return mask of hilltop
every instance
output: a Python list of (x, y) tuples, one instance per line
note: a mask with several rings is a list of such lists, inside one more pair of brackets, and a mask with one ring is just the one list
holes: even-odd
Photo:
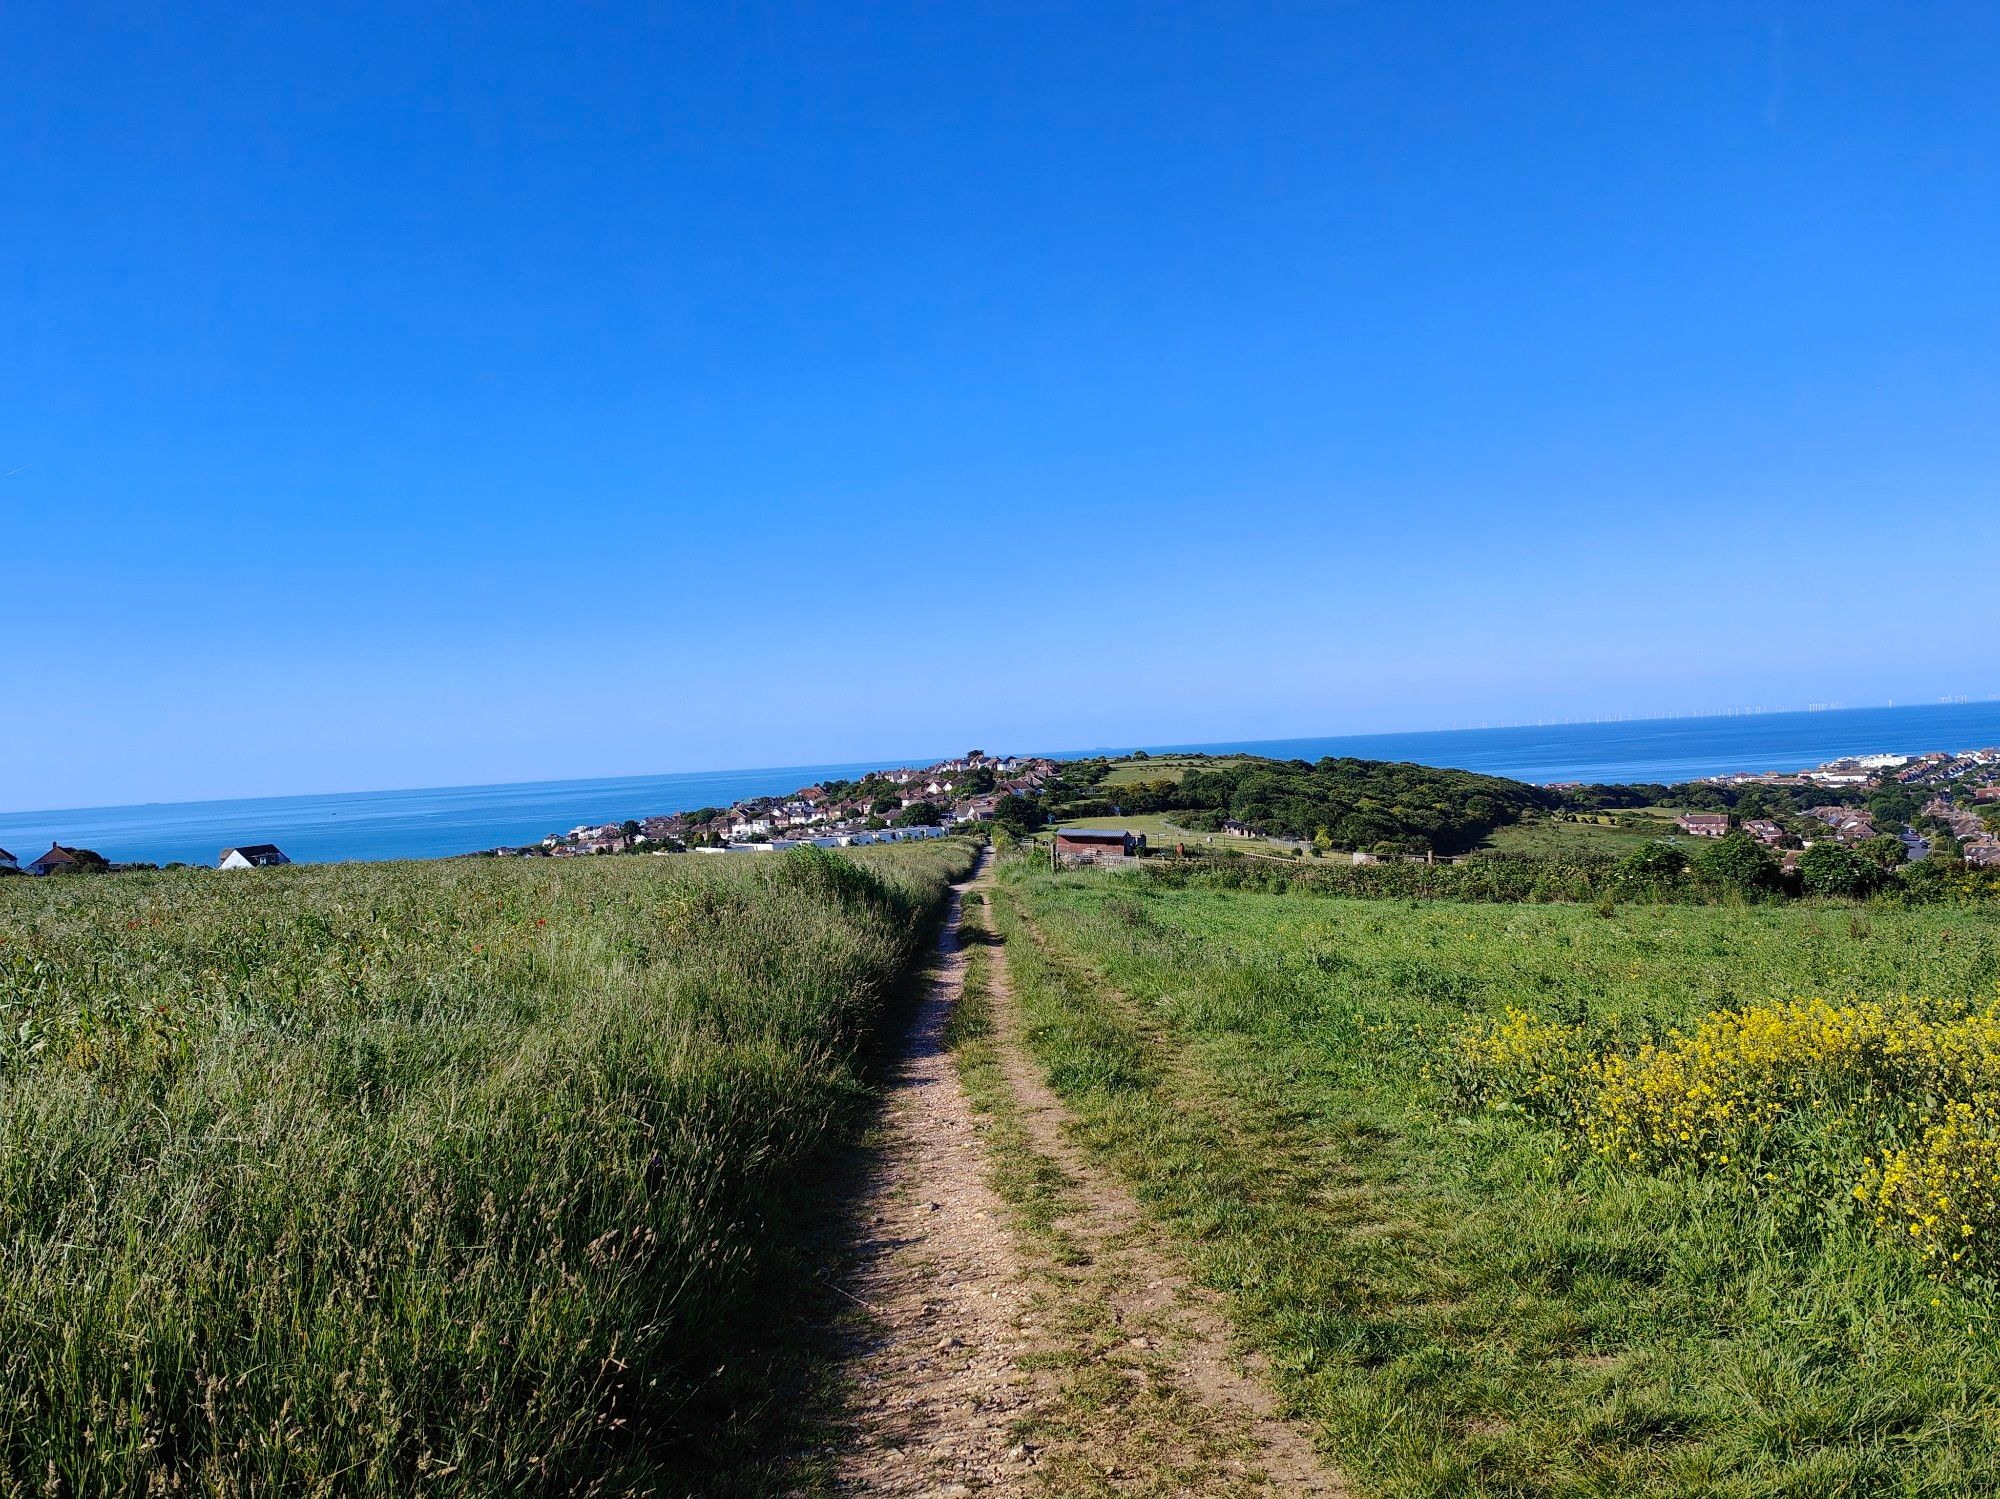
[(1322, 847), (1385, 855), (1455, 855), (1469, 851), (1496, 829), (1561, 804), (1556, 794), (1507, 778), (1400, 762), (1328, 757), (1315, 762), (1277, 760), (1247, 755), (1151, 757), (1142, 752), (1133, 756), (1069, 762), (1043, 789), (1041, 799), (1048, 816), (1057, 821), (1173, 812), (1175, 825), (1190, 831), (1306, 841)]

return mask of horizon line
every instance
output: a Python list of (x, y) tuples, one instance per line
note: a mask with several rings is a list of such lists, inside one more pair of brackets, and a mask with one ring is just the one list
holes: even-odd
[[(748, 775), (780, 771), (879, 768), (915, 768), (938, 761), (874, 757), (851, 760), (807, 762), (790, 765), (713, 766), (690, 770), (547, 777), (532, 779), (269, 793), (249, 796), (215, 796), (33, 808), (0, 809), (0, 817), (35, 817), (159, 807), (178, 807), (350, 797), (410, 795), (440, 792), (579, 785), (595, 782), (651, 780), (708, 775)], [(1946, 708), (2000, 702), (2000, 693), (1978, 698), (1962, 695), (1929, 700), (1847, 705), (1836, 703), (1793, 707), (1728, 709), (1717, 711), (1608, 715), (1455, 725), (1439, 728), (1399, 729), (1244, 738), (1226, 742), (1242, 745), (1281, 745), (1323, 740), (1356, 740), (1496, 732), (1530, 728), (1556, 728), (1877, 711), (1897, 708)], [(1198, 752), (1195, 742), (1160, 742), (1049, 750), (1012, 751), (1007, 753), (1057, 759), (1077, 759), (1106, 754)]]

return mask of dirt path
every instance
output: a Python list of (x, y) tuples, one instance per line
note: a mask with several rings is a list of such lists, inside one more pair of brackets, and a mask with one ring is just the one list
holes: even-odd
[(871, 1312), (876, 1326), (849, 1369), (855, 1386), (854, 1440), (835, 1468), (839, 1489), (848, 1493), (937, 1495), (1018, 1492), (1029, 1453), (1017, 1448), (1009, 1429), (1029, 1404), (1029, 1377), (1022, 1372), (1023, 1263), (1006, 1228), (1005, 1208), (986, 1181), (986, 1157), (978, 1125), (945, 1046), (947, 1023), (962, 989), (966, 962), (958, 937), (961, 895), (954, 891), (932, 983), (915, 1020), (885, 1116), (880, 1160), (860, 1216), (866, 1232), (849, 1292)]
[[(852, 1362), (854, 1439), (835, 1467), (840, 1492), (894, 1494), (1344, 1495), (1347, 1491), (1299, 1427), (1281, 1418), (1254, 1365), (1236, 1356), (1221, 1304), (1152, 1243), (1140, 1210), (1123, 1185), (1092, 1166), (1067, 1132), (1069, 1116), (1026, 1051), (1007, 976), (1004, 947), (993, 946), (983, 975), (1001, 1096), (990, 1119), (974, 1111), (945, 1047), (946, 1026), (966, 979), (956, 894), (932, 987), (918, 1016), (886, 1117), (881, 1162), (862, 1209), (868, 1233), (850, 1293), (873, 1313), (873, 1331)], [(992, 1187), (996, 1132), (1019, 1181), (1024, 1153), (1061, 1183), (1041, 1202), (1041, 1232), (1032, 1234)], [(984, 864), (965, 893), (983, 904), (992, 898)]]

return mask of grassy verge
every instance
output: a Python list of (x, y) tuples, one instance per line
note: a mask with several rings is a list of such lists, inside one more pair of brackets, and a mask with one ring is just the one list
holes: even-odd
[(1155, 1319), (1134, 1319), (1119, 1309), (1132, 1272), (1117, 1236), (1082, 1228), (1089, 1220), (1084, 1188), (1035, 1144), (1008, 1078), (993, 1007), (996, 931), (983, 906), (968, 900), (964, 925), (970, 962), (949, 1040), (968, 1097), (986, 1123), (991, 1182), (1008, 1207), (1037, 1284), (1030, 1310), (1037, 1347), (1023, 1363), (1044, 1380), (1044, 1397), (1014, 1433), (1036, 1453), (1036, 1478), (1043, 1492), (1065, 1496), (1224, 1496), (1264, 1492), (1245, 1465), (1248, 1448), (1240, 1433), (1228, 1430), (1177, 1380), (1172, 1341)]
[(869, 1041), (914, 964), (948, 878), (968, 862), (957, 846), (751, 860), (616, 860), (301, 868), (236, 876), (191, 871), (0, 886), (0, 1489), (22, 1492), (747, 1492), (774, 1485), (808, 1331), (794, 1302), (765, 1293), (792, 1275), (816, 1203), (810, 1185), (861, 1124)]
[(1286, 1397), (1332, 1435), (1345, 1465), (1370, 1491), (1398, 1495), (1962, 1494), (2000, 1490), (2000, 1348), (1987, 1292), (1942, 1286), (1841, 1203), (1699, 1173), (1616, 1170), (1515, 1110), (1469, 1109), (1448, 1082), (1452, 1042), (1470, 1022), (1514, 1006), (1647, 1036), (1732, 1004), (1805, 993), (1990, 1000), (2000, 982), (2000, 923), (1984, 912), (1625, 906), (1609, 917), (1580, 908), (1322, 901), (1296, 895), (1181, 889), (1123, 876), (1041, 874), (1018, 866), (1004, 872), (1002, 912), (1016, 994), (1038, 1056), (1099, 1157), (1122, 1174), (1279, 1369)]
[(968, 953), (964, 987), (949, 1024), (946, 1040), (970, 1104), (985, 1120), (992, 1185), (1014, 1213), (1017, 1225), (1035, 1238), (1041, 1249), (1057, 1263), (1080, 1264), (1083, 1251), (1061, 1227), (1061, 1218), (1075, 1206), (1070, 1184), (1060, 1169), (1034, 1147), (1021, 1123), (1018, 1103), (1004, 1076), (994, 1018), (991, 986), (996, 959), (991, 945), (998, 939), (984, 907), (974, 896), (964, 903), (961, 933)]

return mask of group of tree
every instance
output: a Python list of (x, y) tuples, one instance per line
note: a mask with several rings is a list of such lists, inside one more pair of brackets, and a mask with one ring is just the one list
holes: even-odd
[(1187, 769), (1177, 777), (1106, 785), (1107, 760), (1066, 766), (1064, 777), (1047, 794), (1048, 812), (1057, 819), (1145, 813), (1173, 813), (1175, 821), (1195, 831), (1215, 831), (1232, 821), (1266, 835), (1317, 841), (1325, 846), (1382, 852), (1455, 854), (1471, 850), (1495, 829), (1558, 803), (1552, 794), (1520, 782), (1482, 774), (1395, 762), (1329, 757), (1314, 762), (1237, 757)]
[(1689, 887), (1720, 897), (1755, 900), (1789, 895), (1857, 900), (1900, 888), (1916, 898), (1929, 898), (1966, 871), (1955, 845), (1934, 845), (1927, 858), (1906, 864), (1902, 841), (1885, 834), (1850, 845), (1822, 838), (1803, 851), (1789, 870), (1759, 841), (1739, 831), (1705, 843), (1691, 854), (1684, 845), (1657, 840), (1633, 852), (1618, 867), (1618, 883), (1631, 894), (1665, 894)]

